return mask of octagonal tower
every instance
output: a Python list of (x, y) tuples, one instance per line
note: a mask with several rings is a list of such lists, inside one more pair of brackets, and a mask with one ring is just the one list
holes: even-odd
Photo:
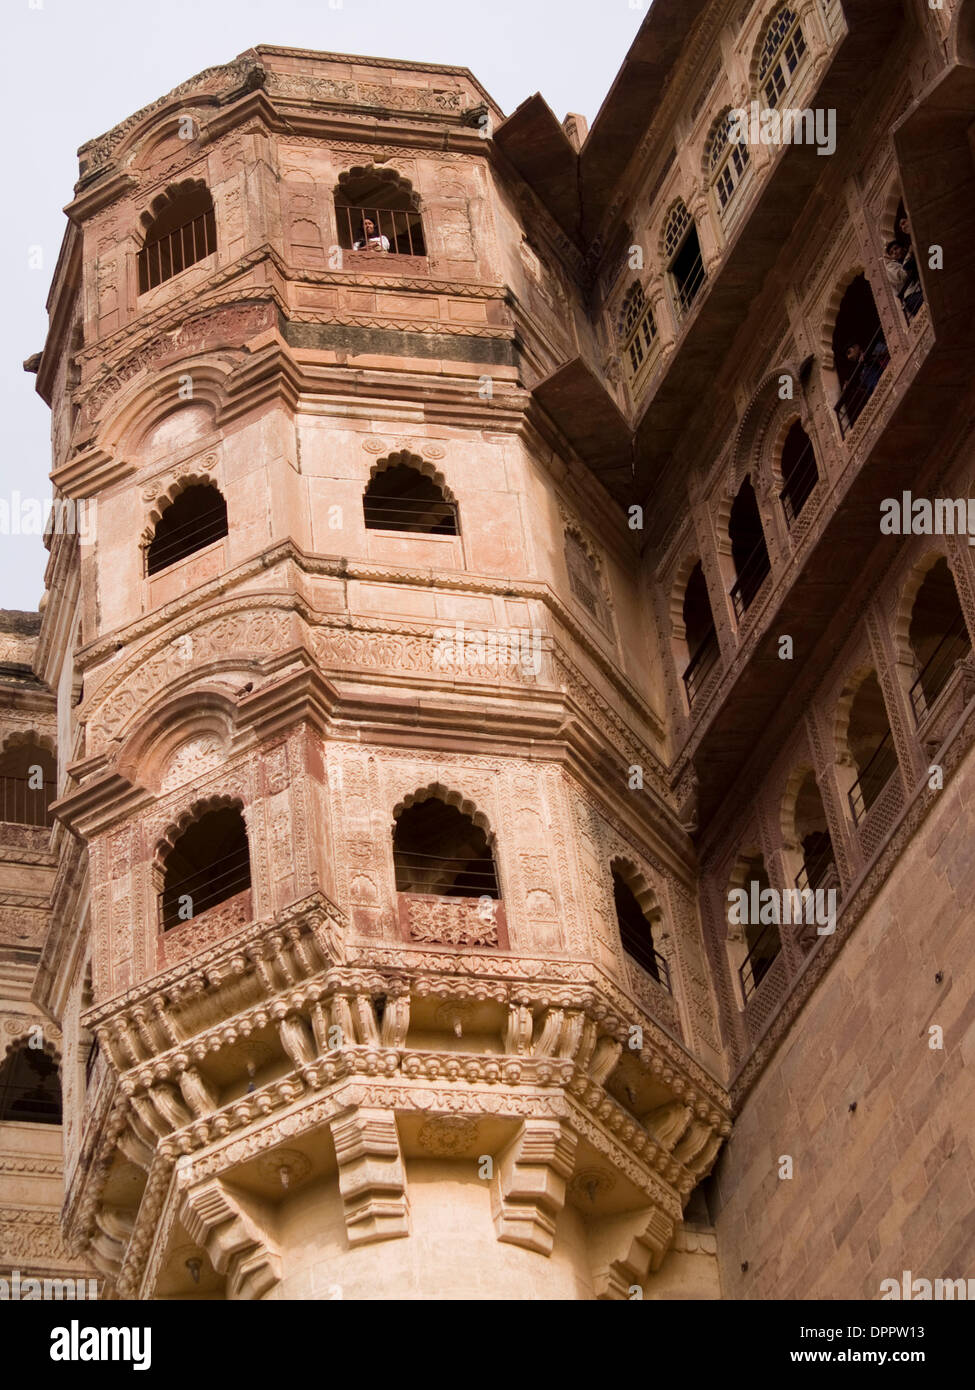
[(125, 1298), (611, 1297), (718, 1292), (707, 1231), (682, 1235), (685, 1208), (729, 1129), (715, 1012), (702, 951), (690, 841), (668, 797), (663, 684), (637, 590), (637, 540), (531, 392), (568, 358), (600, 359), (585, 305), (583, 259), (491, 139), (502, 114), (467, 70), (260, 47), (192, 79), (83, 148), (38, 382), (53, 411), (53, 484), (85, 522), (53, 536), (39, 668), (59, 697), (58, 869), (36, 996), (63, 1027), (64, 1064), (80, 1081), (66, 1091), (65, 1238)]

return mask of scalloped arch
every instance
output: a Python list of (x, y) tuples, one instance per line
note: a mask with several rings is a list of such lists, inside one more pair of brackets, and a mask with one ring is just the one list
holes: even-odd
[(413, 186), (412, 181), (399, 173), (395, 168), (380, 164), (371, 163), (367, 165), (355, 165), (340, 173), (333, 190), (333, 197), (340, 193), (347, 197), (347, 185), (355, 180), (371, 176), (384, 183), (392, 185), (410, 199), (414, 210), (420, 211), (420, 198)]
[(441, 491), (445, 500), (457, 504), (457, 500), (442, 474), (432, 462), (408, 450), (401, 450), (382, 457), (374, 463), (370, 469), (367, 490), (369, 485), (377, 475), (390, 469), (401, 465), (409, 467), (429, 478)]
[(907, 664), (914, 663), (914, 653), (910, 643), (910, 630), (917, 596), (927, 576), (941, 559), (947, 562), (957, 596), (957, 582), (948, 550), (943, 544), (927, 551), (913, 564), (905, 579), (898, 596), (895, 610), (892, 634), (898, 657)]
[(795, 0), (790, 3), (776, 3), (770, 9), (759, 31), (752, 53), (749, 69), (749, 90), (753, 92), (757, 91), (759, 82), (759, 70), (764, 44), (770, 29), (784, 10), (790, 10), (797, 19), (800, 6)]
[(166, 512), (183, 492), (194, 486), (212, 487), (223, 497), (224, 495), (213, 470), (213, 474), (206, 471), (188, 473), (172, 481), (166, 489), (151, 506), (142, 535), (141, 543), (143, 550), (152, 542), (156, 529)]
[(615, 855), (609, 865), (611, 877), (614, 871), (623, 881), (633, 894), (645, 917), (649, 919), (660, 918), (658, 925), (662, 926), (663, 911), (656, 893), (649, 883), (646, 876), (629, 856)]
[(883, 697), (883, 688), (875, 664), (872, 660), (867, 660), (855, 668), (844, 683), (842, 692), (835, 707), (833, 723), (835, 751), (838, 759), (849, 754), (848, 739), (848, 731), (853, 702), (864, 683), (872, 676), (876, 677)]
[(858, 260), (852, 267), (848, 266), (837, 280), (826, 306), (820, 328), (820, 352), (822, 364), (831, 370), (836, 370), (833, 352), (833, 338), (839, 313), (845, 296), (850, 286), (859, 275), (864, 275), (873, 295), (873, 287), (869, 280), (864, 263)]
[[(24, 1033), (17, 1035), (6, 1044), (0, 1065), (6, 1062), (17, 1052), (30, 1047), (30, 1024)], [(58, 1064), (59, 1081), (61, 1077), (63, 1059), (61, 1045), (48, 1038), (45, 1031), (42, 1041), (42, 1048), (33, 1050), (42, 1050)], [(37, 1023), (43, 1030), (46, 1025), (46, 1021), (38, 1018)]]
[(210, 189), (205, 179), (190, 177), (169, 184), (158, 194), (154, 196), (147, 208), (140, 214), (139, 221), (146, 236), (161, 215), (167, 211), (174, 203), (198, 193), (205, 192), (210, 196)]
[(396, 804), (393, 810), (394, 825), (406, 810), (414, 805), (430, 799), (437, 799), (458, 810), (484, 832), (489, 846), (494, 848), (496, 839), (487, 816), (477, 808), (474, 802), (440, 782), (433, 782), (406, 795)]
[(197, 822), (210, 812), (225, 809), (236, 809), (240, 811), (246, 830), (248, 827), (247, 814), (243, 800), (237, 795), (215, 795), (194, 801), (175, 821), (170, 823), (157, 842), (153, 855), (153, 864), (160, 869), (164, 869), (166, 862), (176, 843), (190, 826)]

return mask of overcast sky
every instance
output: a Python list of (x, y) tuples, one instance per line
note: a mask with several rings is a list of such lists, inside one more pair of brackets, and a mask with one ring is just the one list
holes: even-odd
[(77, 148), (202, 69), (226, 62), (259, 43), (468, 66), (506, 113), (540, 90), (559, 117), (576, 110), (592, 121), (648, 7), (649, 0), (1, 0), (3, 50), (9, 89), (2, 252), (4, 313), (0, 322), (0, 383), (7, 441), (0, 484), (0, 608), (36, 609), (42, 590), (46, 551), (39, 537), (14, 533), (31, 524), (28, 500), (49, 497), (49, 412), (34, 390), (35, 377), (22, 372), (22, 361), (43, 347), (46, 329), (45, 301), (65, 226), (63, 211), (77, 177)]

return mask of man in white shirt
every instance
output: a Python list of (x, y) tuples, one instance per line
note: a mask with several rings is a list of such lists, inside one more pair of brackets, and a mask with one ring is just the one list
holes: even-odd
[(390, 243), (387, 237), (378, 233), (374, 222), (370, 219), (364, 218), (362, 224), (359, 238), (355, 241), (353, 249), (358, 251), (365, 249), (386, 252), (390, 252)]

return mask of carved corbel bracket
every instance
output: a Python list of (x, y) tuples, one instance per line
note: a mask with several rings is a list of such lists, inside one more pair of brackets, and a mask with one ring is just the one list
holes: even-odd
[(357, 1109), (333, 1120), (331, 1130), (339, 1167), (339, 1187), (343, 1198), (348, 1239), (352, 1246), (410, 1235), (410, 1227), (405, 1168), (400, 1148), (395, 1116), (389, 1111)]
[(576, 1135), (560, 1120), (533, 1119), (524, 1121), (518, 1134), (500, 1161), (492, 1193), (493, 1214), (498, 1239), (549, 1255), (553, 1247), (556, 1221), (565, 1201), (567, 1182), (572, 1173), (577, 1145)]
[(597, 1299), (609, 1301), (628, 1300), (633, 1287), (642, 1284), (650, 1272), (659, 1268), (673, 1240), (676, 1224), (656, 1207), (607, 1219), (591, 1237), (593, 1254), (592, 1267), (594, 1289)]
[(181, 1220), (192, 1241), (206, 1250), (215, 1270), (227, 1276), (228, 1297), (246, 1301), (261, 1299), (281, 1278), (281, 1259), (255, 1206), (238, 1193), (232, 1193), (219, 1178), (199, 1184), (186, 1193), (181, 1207)]

